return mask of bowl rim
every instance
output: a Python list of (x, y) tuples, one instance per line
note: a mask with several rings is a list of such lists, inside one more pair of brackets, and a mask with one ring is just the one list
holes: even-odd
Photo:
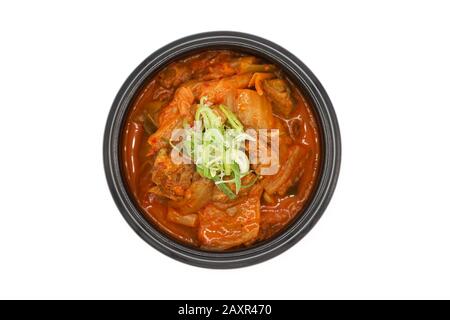
[[(304, 237), (318, 221), (328, 205), (336, 187), (339, 174), (341, 158), (341, 142), (339, 126), (333, 106), (324, 88), (308, 67), (289, 51), (270, 41), (252, 34), (230, 31), (213, 31), (187, 36), (172, 42), (159, 49), (146, 58), (128, 77), (116, 95), (110, 110), (104, 132), (103, 149), (104, 169), (111, 194), (120, 212), (132, 229), (147, 243), (164, 254), (181, 262), (200, 267), (223, 269), (249, 266), (273, 258), (290, 248)], [(146, 220), (128, 192), (121, 171), (119, 145), (125, 117), (135, 95), (152, 75), (170, 62), (182, 56), (197, 51), (215, 48), (227, 48), (254, 53), (278, 64), (289, 77), (306, 91), (310, 98), (321, 130), (322, 167), (316, 187), (307, 206), (303, 210), (303, 214), (290, 223), (288, 227), (278, 235), (257, 245), (237, 251), (223, 252), (211, 252), (186, 246), (170, 237)]]

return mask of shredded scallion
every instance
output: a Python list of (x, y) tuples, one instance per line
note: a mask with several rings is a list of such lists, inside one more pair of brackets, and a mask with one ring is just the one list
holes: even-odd
[[(243, 150), (245, 141), (255, 139), (244, 132), (244, 127), (235, 114), (226, 105), (213, 106), (209, 105), (207, 97), (202, 97), (195, 114), (195, 119), (196, 123), (192, 129), (185, 124), (184, 126), (187, 132), (183, 146), (193, 160), (196, 166), (196, 171), (203, 177), (213, 180), (218, 188), (231, 199), (235, 199), (242, 188), (250, 187), (252, 185), (242, 186), (241, 179), (250, 173), (250, 166), (249, 159)], [(235, 187), (235, 194), (227, 184), (234, 183)], [(226, 122), (222, 118), (224, 114), (226, 118)]]

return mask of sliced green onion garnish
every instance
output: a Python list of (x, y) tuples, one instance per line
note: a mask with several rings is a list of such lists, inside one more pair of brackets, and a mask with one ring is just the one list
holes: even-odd
[(229, 109), (224, 105), (219, 105), (219, 107), (223, 113), (224, 113), (227, 118), (228, 121), (232, 128), (241, 131), (243, 131), (244, 127), (237, 117)]
[[(227, 196), (231, 199), (236, 199), (237, 196), (233, 192), (225, 183), (220, 183), (222, 184), (216, 184), (219, 189)], [(214, 181), (219, 181), (219, 180), (218, 176), (217, 178), (214, 178)]]
[[(241, 178), (245, 176), (249, 173), (250, 165), (249, 160), (243, 149), (245, 140), (254, 140), (254, 138), (244, 132), (244, 127), (237, 117), (229, 108), (224, 105), (219, 105), (218, 107), (226, 117), (225, 125), (220, 115), (207, 104), (207, 97), (202, 97), (195, 114), (196, 125), (192, 128), (185, 124), (183, 125), (187, 131), (186, 138), (184, 142), (184, 146), (188, 151), (189, 156), (193, 159), (196, 166), (196, 171), (203, 177), (213, 180), (219, 189), (231, 199), (235, 199), (240, 190), (244, 187), (249, 187), (252, 185), (241, 186)], [(227, 183), (234, 183), (237, 191), (234, 193)], [(228, 176), (228, 180), (223, 179)]]
[(231, 166), (231, 169), (233, 173), (234, 177), (234, 181), (236, 188), (236, 194), (238, 194), (241, 188), (241, 178), (239, 166), (235, 163), (234, 162)]
[(234, 154), (233, 155), (233, 161), (238, 165), (240, 173), (243, 174), (247, 173), (249, 171), (250, 167), (250, 163), (248, 158), (246, 154), (241, 150), (235, 150)]

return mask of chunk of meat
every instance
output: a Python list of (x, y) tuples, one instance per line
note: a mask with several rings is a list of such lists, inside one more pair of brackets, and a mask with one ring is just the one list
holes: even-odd
[(169, 221), (182, 225), (189, 227), (196, 227), (198, 224), (198, 215), (193, 213), (185, 215), (183, 215), (178, 212), (174, 209), (170, 207), (168, 209), (167, 218)]
[(231, 206), (222, 209), (214, 204), (207, 205), (204, 210), (199, 213), (199, 229), (198, 236), (201, 246), (206, 249), (215, 250), (223, 250), (242, 245), (249, 245), (257, 238), (259, 230), (260, 214), (260, 197), (261, 193), (259, 190), (253, 192), (247, 197), (242, 198), (241, 200)]
[(265, 177), (263, 182), (265, 191), (270, 195), (275, 195), (284, 196), (289, 188), (297, 182), (301, 177), (305, 168), (304, 167), (305, 162), (308, 160), (311, 154), (310, 150), (303, 148), (298, 145), (293, 145), (288, 148), (286, 153), (280, 155), (281, 168), (276, 175)]
[(255, 72), (263, 73), (264, 72), (270, 72), (275, 70), (275, 66), (267, 64), (261, 64), (259, 60), (255, 57), (251, 56), (245, 56), (232, 59), (227, 58), (227, 55), (219, 54), (218, 56), (210, 60), (208, 66), (205, 66), (200, 74), (195, 74), (194, 78), (202, 80), (212, 80), (244, 73)]
[(248, 85), (252, 77), (252, 73), (246, 73), (224, 78), (219, 80), (207, 81), (197, 81), (186, 84), (187, 88), (188, 88), (192, 91), (195, 98), (199, 99), (204, 96), (207, 96), (209, 101), (216, 104), (224, 103), (225, 99), (233, 90), (238, 89), (247, 88)]
[(255, 59), (247, 59), (251, 57), (245, 57), (230, 59), (230, 55), (222, 52), (213, 58), (209, 60), (207, 65), (196, 73), (194, 77), (196, 79), (204, 81), (220, 79), (220, 78), (232, 76), (239, 73), (243, 73), (240, 67), (240, 61), (249, 63), (255, 62)]
[(263, 89), (262, 88), (262, 82), (267, 79), (271, 79), (275, 77), (276, 76), (272, 73), (263, 73), (257, 72), (256, 74), (255, 72), (251, 79), (248, 86), (249, 88), (254, 87), (257, 92), (259, 95), (263, 95), (264, 93)]
[(264, 93), (273, 104), (274, 112), (283, 116), (286, 117), (290, 114), (294, 107), (294, 102), (289, 85), (286, 80), (280, 79), (263, 80), (261, 88)]
[(278, 198), (276, 203), (272, 204), (273, 205), (267, 204), (261, 207), (260, 230), (258, 236), (258, 240), (266, 239), (270, 237), (279, 231), (297, 215), (302, 206), (297, 197), (287, 196), (282, 198)]
[(168, 89), (175, 88), (187, 81), (193, 79), (205, 81), (210, 80), (214, 80), (243, 73), (252, 72), (261, 72), (270, 71), (275, 69), (274, 65), (262, 64), (258, 64), (258, 59), (252, 56), (236, 57), (228, 52), (218, 51), (195, 56), (185, 60), (173, 63), (166, 67), (158, 76), (158, 82), (163, 88)]
[(273, 127), (274, 120), (272, 113), (272, 107), (269, 101), (263, 96), (258, 95), (257, 91), (246, 89), (241, 90), (237, 90), (236, 102), (234, 108), (234, 110), (238, 117), (245, 126), (255, 129), (269, 129)]
[(189, 122), (193, 122), (193, 110), (192, 105), (194, 101), (194, 97), (190, 89), (183, 87), (181, 87), (175, 92), (173, 100), (160, 111), (158, 122), (159, 126), (156, 132), (149, 136), (148, 141), (151, 147), (149, 151), (149, 155), (154, 154), (163, 147), (167, 146), (174, 129), (182, 127), (183, 120), (187, 120)]
[(194, 171), (193, 165), (183, 164), (174, 164), (171, 159), (169, 153), (165, 147), (158, 152), (155, 160), (152, 173), (152, 181), (157, 185), (150, 189), (150, 192), (174, 200), (181, 200), (185, 194), (186, 190), (190, 187)]
[(210, 200), (213, 194), (214, 182), (205, 178), (201, 178), (193, 182), (187, 189), (184, 195), (184, 198), (178, 201), (170, 201), (169, 204), (173, 207), (177, 208), (177, 211), (183, 214), (196, 213), (206, 205)]
[(197, 78), (198, 76), (199, 70), (205, 70), (210, 65), (219, 62), (226, 58), (228, 60), (231, 54), (224, 52), (207, 52), (209, 53), (194, 56), (187, 59), (172, 63), (163, 70), (158, 76), (158, 80), (162, 87), (167, 88), (177, 88), (180, 84), (193, 78)]
[[(272, 130), (265, 135), (257, 134), (258, 137), (257, 150), (258, 157), (256, 162), (251, 165), (253, 170), (255, 170), (258, 174), (263, 176), (268, 175), (276, 175), (280, 169), (280, 164), (285, 162), (287, 160), (290, 146), (293, 142), (289, 135), (288, 129), (283, 121), (277, 117), (273, 117), (274, 120)], [(277, 144), (272, 145), (273, 141)], [(278, 137), (278, 144), (277, 140)]]
[(164, 71), (159, 74), (159, 81), (161, 85), (165, 88), (170, 88), (179, 86), (182, 83), (190, 79), (193, 73), (192, 68), (190, 68), (188, 64), (184, 63), (175, 63), (166, 68)]

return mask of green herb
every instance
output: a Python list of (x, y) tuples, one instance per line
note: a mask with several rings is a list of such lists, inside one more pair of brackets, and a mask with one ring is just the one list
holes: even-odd
[(237, 198), (237, 195), (233, 193), (233, 191), (227, 186), (225, 181), (221, 180), (220, 179), (220, 178), (216, 176), (214, 179), (215, 183), (216, 181), (216, 186), (227, 196), (232, 200)]
[[(249, 160), (243, 149), (244, 141), (254, 139), (244, 132), (244, 127), (235, 114), (226, 105), (212, 106), (207, 105), (207, 97), (201, 97), (195, 116), (196, 123), (193, 128), (189, 128), (186, 124), (184, 126), (187, 130), (187, 135), (183, 146), (193, 160), (196, 166), (196, 171), (203, 177), (213, 180), (219, 189), (231, 199), (235, 199), (242, 188), (251, 186), (242, 186), (241, 179), (250, 173), (249, 168)], [(235, 194), (227, 184), (235, 183)], [(220, 113), (217, 109), (221, 111), (226, 118), (225, 123)], [(228, 180), (223, 180), (226, 176)]]
[(243, 131), (244, 128), (242, 124), (234, 114), (224, 105), (219, 105), (219, 107), (221, 110), (225, 115), (232, 128), (241, 131)]

